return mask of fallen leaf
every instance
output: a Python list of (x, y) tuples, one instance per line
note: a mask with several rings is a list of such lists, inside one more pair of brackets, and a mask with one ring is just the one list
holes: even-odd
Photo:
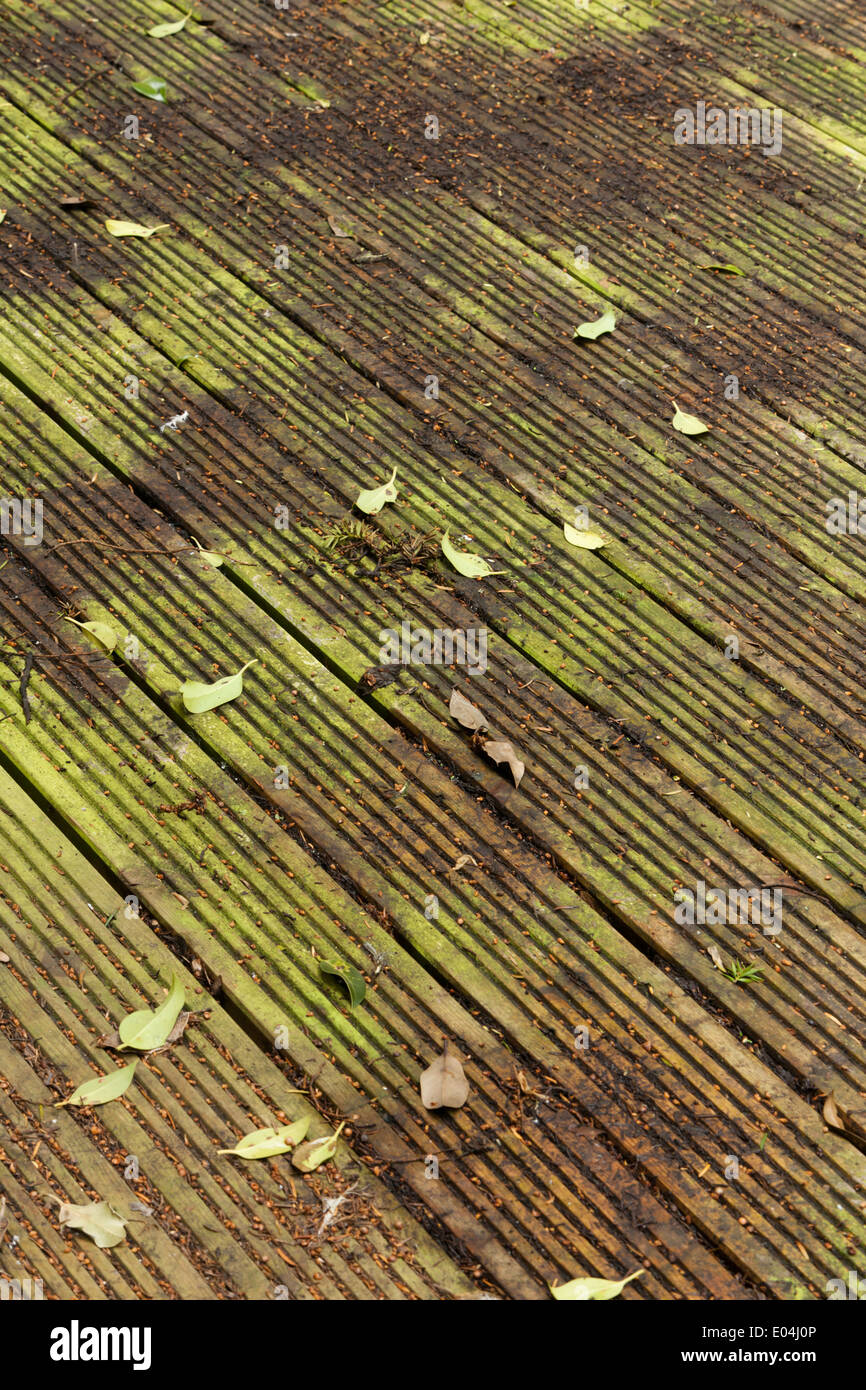
[(696, 417), (680, 411), (675, 401), (675, 413), (672, 423), (674, 428), (685, 435), (698, 435), (708, 432), (708, 428)]
[(722, 956), (718, 948), (714, 945), (708, 945), (707, 951), (715, 968), (725, 973), (725, 968)]
[(847, 1128), (845, 1120), (838, 1109), (833, 1092), (831, 1092), (825, 1099), (822, 1110), (823, 1118), (825, 1122), (829, 1127), (845, 1131)]
[(224, 558), (221, 554), (204, 549), (196, 539), (197, 538), (191, 537), (198, 550), (199, 558), (212, 567), (218, 568), (223, 565)]
[(116, 1214), (106, 1201), (78, 1205), (60, 1202), (58, 1214), (60, 1225), (78, 1229), (92, 1238), (99, 1249), (112, 1248), (125, 1239), (125, 1220)]
[(449, 713), (464, 727), (474, 731), (488, 727), (487, 718), (454, 687), (451, 694), (449, 705)]
[(397, 469), (394, 468), (390, 480), (378, 488), (361, 491), (354, 505), (362, 512), (369, 515), (377, 514), (386, 503), (394, 501), (398, 495), (395, 483)]
[(418, 41), (420, 45), (425, 46), (429, 41), (431, 36), (428, 31), (423, 31), (419, 36)]
[(477, 579), (487, 578), (492, 575), (506, 573), (503, 571), (495, 571), (483, 558), (471, 553), (457, 550), (450, 541), (447, 531), (441, 542), (442, 552), (457, 571), (467, 577)]
[(134, 1048), (141, 1051), (148, 1051), (164, 1046), (175, 1025), (185, 1001), (184, 985), (173, 976), (169, 993), (163, 1004), (156, 1010), (139, 1010), (129, 1014), (120, 1021), (118, 1028), (119, 1048)]
[(181, 31), (186, 25), (192, 14), (192, 9), (180, 21), (159, 24), (147, 31), (147, 36), (157, 38), (161, 38), (169, 36)]
[(510, 768), (515, 784), (518, 788), (525, 770), (525, 764), (519, 757), (509, 740), (487, 740), (481, 745), (484, 752), (497, 764), (507, 762)]
[(9, 955), (4, 952), (0, 952), (0, 963), (4, 964), (9, 963), (11, 959)]
[(744, 276), (745, 272), (733, 263), (705, 263), (695, 267), (698, 271), (705, 270), (721, 272), (740, 276)]
[(89, 196), (76, 193), (72, 193), (61, 196), (58, 201), (61, 206), (74, 207), (80, 207), (92, 205), (94, 200)]
[(581, 324), (575, 330), (574, 336), (593, 340), (606, 333), (613, 331), (616, 325), (614, 310), (608, 310), (599, 319)]
[(203, 713), (230, 701), (241, 695), (243, 688), (243, 672), (256, 662), (256, 658), (242, 666), (240, 671), (230, 676), (224, 677), (211, 684), (190, 680), (184, 682), (180, 692), (186, 709), (193, 713)]
[(340, 238), (348, 238), (352, 236), (352, 232), (348, 230), (338, 221), (336, 217), (328, 216), (328, 224), (334, 235)]
[(477, 861), (471, 856), (467, 854), (461, 854), (448, 872), (449, 874), (457, 872), (468, 864), (478, 867)]
[(304, 1138), (311, 1122), (311, 1117), (305, 1117), (280, 1128), (266, 1127), (250, 1133), (240, 1140), (236, 1147), (217, 1151), (222, 1155), (233, 1155), (249, 1160), (253, 1160), (273, 1157), (288, 1152)]
[(117, 635), (109, 624), (101, 622), (80, 622), (70, 617), (64, 617), (63, 621), (67, 621), (90, 633), (98, 644), (108, 653), (113, 651), (117, 642)]
[(469, 1094), (469, 1085), (461, 1063), (457, 1056), (449, 1051), (450, 1043), (446, 1039), (441, 1055), (420, 1076), (420, 1088), (422, 1103), (427, 1109), (450, 1108), (458, 1108), (464, 1106)]
[(336, 1151), (338, 1138), (346, 1122), (342, 1121), (334, 1135), (324, 1138), (305, 1142), (298, 1147), (292, 1155), (292, 1165), (304, 1172), (312, 1171), (323, 1163), (334, 1157)]
[(607, 538), (595, 531), (588, 529), (576, 528), (567, 523), (563, 523), (563, 530), (566, 541), (575, 546), (588, 549), (597, 549), (607, 544)]
[(7, 209), (3, 208), (5, 209), (0, 209), (0, 224), (2, 224), (6, 217), (7, 213)]
[(81, 1106), (103, 1104), (120, 1097), (126, 1091), (132, 1080), (137, 1063), (136, 1059), (123, 1068), (101, 1077), (95, 1078), (82, 1084), (65, 1100), (55, 1103), (57, 1107), (73, 1104)]
[(105, 221), (106, 230), (114, 237), (125, 237), (129, 236), (145, 238), (152, 236), (155, 232), (167, 228), (171, 224), (159, 224), (155, 227), (149, 228), (137, 223), (121, 220), (109, 219)]
[(133, 90), (150, 99), (162, 103), (167, 100), (166, 96), (167, 86), (164, 79), (156, 77), (151, 77), (132, 84)]
[(366, 985), (364, 979), (355, 967), (350, 965), (334, 964), (320, 960), (319, 967), (323, 974), (333, 976), (340, 979), (345, 985), (348, 991), (353, 1009), (363, 1001), (366, 991)]
[(643, 1274), (644, 1270), (640, 1269), (621, 1281), (614, 1281), (596, 1278), (578, 1278), (560, 1286), (549, 1285), (553, 1298), (562, 1301), (586, 1301), (590, 1300), (603, 1301), (617, 1297), (628, 1283)]

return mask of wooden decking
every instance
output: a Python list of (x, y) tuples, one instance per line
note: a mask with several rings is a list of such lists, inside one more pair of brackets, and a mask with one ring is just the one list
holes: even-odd
[[(684, 0), (628, 5), (543, 0), (294, 5), (290, 13), (250, 0), (212, 0), (179, 34), (156, 40), (146, 30), (187, 12), (162, 0), (80, 4), (7, 0), (0, 128), (3, 312), (0, 318), (0, 499), (42, 500), (43, 534), (27, 536), (6, 506), (0, 563), (0, 1021), (0, 1277), (42, 1279), (47, 1296), (68, 1298), (545, 1299), (550, 1282), (644, 1271), (623, 1299), (825, 1299), (828, 1280), (862, 1268), (866, 1207), (866, 883), (863, 537), (827, 530), (828, 504), (864, 485), (863, 202), (866, 138), (861, 92), (866, 23), (841, 6), (773, 0), (753, 12)], [(118, 1060), (100, 1041), (128, 1010), (157, 1004), (174, 972), (194, 1017), (175, 1046), (142, 1061), (124, 1098), (88, 1111), (51, 1106)], [(781, 112), (782, 150), (673, 144), (674, 112), (700, 101)], [(248, 1164), (217, 1154), (245, 1132), (310, 1113), (321, 1136), (346, 1120), (336, 1161), (302, 1177), (285, 1158)], [(675, 893), (699, 885), (781, 891), (781, 931), (734, 922), (677, 923)], [(484, 669), (419, 663), (384, 670), (383, 641), (404, 628), (484, 633)], [(126, 1242), (105, 1252), (58, 1226), (53, 1199), (106, 1199), (132, 1215)], [(448, 1038), (463, 1059), (471, 1094), (462, 1110), (425, 1111), (417, 1080)], [(456, 686), (526, 763), (520, 785), (447, 710)], [(251, 661), (240, 698), (202, 715), (184, 709), (182, 682), (227, 677)], [(460, 576), (439, 549), (443, 533), (496, 571), (482, 581)], [(316, 958), (353, 963), (368, 985), (356, 1009)], [(397, 469), (398, 501), (365, 519), (352, 504)], [(587, 551), (563, 534), (582, 506), (610, 543)], [(66, 618), (109, 623), (119, 639), (111, 655)], [(110, 217), (163, 228), (145, 240), (109, 236)], [(710, 427), (694, 437), (672, 430), (674, 402)], [(593, 341), (573, 332), (613, 308), (616, 329)], [(150, 76), (167, 82), (165, 103), (134, 90)], [(759, 971), (737, 984), (733, 961)]]

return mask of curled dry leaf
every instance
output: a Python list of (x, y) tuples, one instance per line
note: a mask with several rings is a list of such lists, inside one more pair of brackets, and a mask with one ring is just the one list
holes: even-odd
[(442, 1054), (420, 1076), (420, 1087), (422, 1102), (426, 1109), (457, 1108), (464, 1106), (469, 1094), (469, 1085), (459, 1058), (450, 1049), (450, 1043), (446, 1040)]
[(714, 945), (709, 945), (706, 949), (715, 968), (725, 973), (725, 968), (722, 956), (718, 948)]
[(510, 768), (515, 784), (518, 788), (525, 770), (525, 763), (521, 760), (510, 741), (506, 740), (486, 740), (481, 745), (484, 752), (497, 764), (506, 762)]
[(100, 1249), (112, 1248), (125, 1239), (125, 1219), (119, 1216), (106, 1201), (78, 1205), (60, 1202), (58, 1216), (60, 1225), (80, 1230), (91, 1238)]
[(844, 1116), (840, 1112), (836, 1103), (834, 1093), (830, 1092), (825, 1099), (822, 1110), (823, 1118), (825, 1122), (829, 1127), (845, 1131), (847, 1126)]
[(488, 721), (481, 711), (462, 695), (455, 687), (451, 694), (449, 705), (449, 713), (464, 727), (474, 731), (488, 727)]
[(329, 216), (327, 220), (330, 228), (334, 235), (339, 238), (347, 238), (353, 235), (335, 216)]

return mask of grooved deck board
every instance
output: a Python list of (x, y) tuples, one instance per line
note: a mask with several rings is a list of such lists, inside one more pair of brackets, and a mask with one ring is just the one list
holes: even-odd
[[(119, 977), (100, 960), (86, 992), (29, 909), (48, 864), (9, 828), (16, 894), (0, 896), (0, 935), (23, 917), (41, 953), (0, 973), (0, 1007), (16, 1028), (9, 1067), (28, 1076), (27, 1033), (62, 1075), (94, 1051), (95, 1011), (167, 980), (167, 960), (198, 961), (218, 990), (200, 1053), (152, 1058), (140, 1103), (105, 1107), (106, 1130), (89, 1148), (52, 1149), (52, 1178), (94, 1188), (112, 1144), (153, 1135), (156, 1184), (173, 1215), (142, 1247), (78, 1272), (29, 1197), (33, 1265), (79, 1297), (158, 1297), (172, 1240), (187, 1252), (174, 1296), (265, 1297), (282, 1274), (293, 1298), (544, 1297), (548, 1281), (646, 1269), (626, 1298), (817, 1298), (862, 1248), (866, 1120), (861, 668), (863, 559), (855, 539), (828, 535), (825, 502), (860, 482), (864, 343), (857, 186), (866, 176), (857, 76), (865, 25), (833, 8), (772, 4), (742, 23), (678, 1), (577, 11), (551, 0), (425, 7), (322, 4), (287, 18), (245, 0), (213, 0), (213, 24), (157, 46), (143, 34), (170, 6), (51, 8), (10, 0), (0, 128), (7, 256), (0, 342), (0, 493), (45, 498), (46, 542), (3, 537), (0, 774), (9, 794), (101, 888), (102, 934), (118, 891), (138, 894), (147, 913)], [(265, 1098), (287, 1115), (285, 1074), (347, 1126), (377, 1220), (311, 1258), (308, 1225), (282, 1255), (236, 1232), (262, 1205), (256, 1175), (202, 1172), (187, 1207), (176, 1137), (205, 1154), (217, 1101), (239, 1128)], [(480, 585), (444, 565), (397, 574), (340, 564), (325, 543), (358, 494), (398, 468), (400, 499), (372, 522), (382, 544), (447, 529), (501, 572)], [(696, 97), (783, 109), (784, 154), (674, 148), (671, 113)], [(486, 671), (406, 668), (395, 683), (368, 684), (386, 632), (404, 624), (487, 633)], [(672, 894), (700, 879), (726, 886), (785, 883), (780, 939), (738, 925), (676, 926)], [(464, 1054), (473, 1092), (466, 1110), (432, 1116), (419, 1105), (416, 1077), (448, 1035)], [(528, 768), (517, 790), (447, 715), (455, 683), (521, 751)], [(255, 657), (240, 700), (202, 717), (183, 712), (179, 682), (225, 675)], [(317, 974), (315, 953), (349, 958), (369, 979), (365, 1004), (351, 1012)], [(602, 552), (575, 550), (561, 532), (581, 504), (613, 539)], [(101, 224), (110, 215), (170, 224), (149, 241), (112, 241)], [(714, 969), (707, 947), (762, 966), (764, 979), (743, 989)], [(109, 659), (62, 618), (110, 621), (122, 640)], [(713, 425), (710, 435), (686, 441), (669, 426), (672, 398)], [(576, 344), (574, 325), (615, 307), (616, 333)], [(159, 107), (130, 91), (158, 63), (172, 99)], [(841, 1135), (822, 1123), (821, 1102), (831, 1091), (846, 1119)], [(425, 1223), (411, 1259), (401, 1253), (398, 1221)], [(82, 951), (80, 910), (64, 899), (63, 933)], [(708, 259), (741, 263), (743, 278), (701, 273)], [(118, 133), (129, 110), (140, 111), (144, 140)], [(191, 537), (225, 557), (218, 571), (198, 559)], [(58, 198), (82, 188), (94, 203), (71, 212)], [(440, 1146), (441, 1179), (428, 1182), (424, 1156)], [(30, 652), (29, 722), (17, 685)], [(425, 113), (439, 111), (440, 140), (424, 142)], [(741, 400), (722, 396), (726, 371), (739, 371)], [(21, 1127), (13, 1091), (2, 1122)]]

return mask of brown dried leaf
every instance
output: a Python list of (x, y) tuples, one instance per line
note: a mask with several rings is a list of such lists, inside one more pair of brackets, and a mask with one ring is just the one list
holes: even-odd
[(462, 726), (473, 731), (488, 727), (488, 721), (481, 711), (463, 696), (455, 687), (451, 694), (449, 705), (449, 713), (460, 722)]
[(460, 1061), (457, 1056), (449, 1051), (450, 1043), (446, 1040), (442, 1054), (420, 1076), (420, 1086), (422, 1102), (426, 1109), (436, 1109), (444, 1107), (457, 1108), (462, 1107), (468, 1098), (469, 1086)]
[(831, 1091), (825, 1099), (822, 1112), (824, 1121), (829, 1127), (845, 1131), (847, 1127), (844, 1118), (838, 1109), (834, 1095)]
[(717, 946), (711, 944), (707, 947), (707, 951), (716, 969), (725, 972), (725, 968), (723, 959)]
[(519, 787), (520, 782), (525, 770), (525, 765), (514, 749), (509, 740), (486, 740), (482, 745), (483, 751), (496, 763), (508, 762), (515, 783), (515, 787)]
[(337, 218), (333, 216), (329, 216), (327, 220), (331, 230), (336, 237), (343, 238), (351, 237), (352, 233), (348, 230), (339, 222)]

